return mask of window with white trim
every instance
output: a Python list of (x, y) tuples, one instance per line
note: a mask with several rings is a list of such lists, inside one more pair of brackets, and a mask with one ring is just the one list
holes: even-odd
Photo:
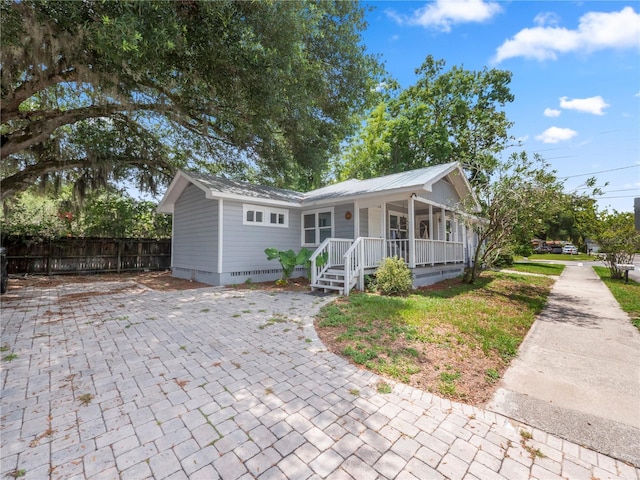
[(302, 224), (302, 243), (306, 246), (313, 246), (318, 245), (324, 241), (325, 239), (333, 236), (333, 209), (328, 209), (324, 210), (317, 210), (303, 213)]
[(288, 210), (247, 204), (243, 204), (243, 225), (266, 226), (287, 228), (289, 216)]

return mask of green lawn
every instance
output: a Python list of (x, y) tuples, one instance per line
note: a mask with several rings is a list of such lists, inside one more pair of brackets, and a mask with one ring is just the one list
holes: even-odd
[(574, 255), (566, 254), (555, 254), (549, 253), (547, 254), (533, 254), (528, 257), (530, 260), (534, 260), (569, 261), (596, 261), (600, 259), (597, 256), (580, 253)]
[(625, 284), (624, 279), (611, 279), (608, 267), (593, 266), (595, 271), (610, 290), (624, 311), (630, 315), (632, 323), (640, 330), (640, 284), (629, 278), (629, 284)]
[(484, 272), (475, 285), (463, 284), (458, 278), (416, 291), (407, 297), (391, 297), (362, 293), (338, 300), (322, 309), (316, 322), (318, 332), (328, 348), (347, 357), (353, 362), (373, 371), (394, 379), (452, 399), (462, 399), (470, 403), (482, 403), (490, 398), (497, 382), (511, 359), (516, 355), (518, 348), (536, 317), (545, 305), (553, 280), (547, 277), (501, 272)]
[(558, 276), (562, 273), (565, 268), (564, 264), (536, 263), (537, 262), (515, 262), (513, 265), (505, 267), (506, 269), (529, 273)]

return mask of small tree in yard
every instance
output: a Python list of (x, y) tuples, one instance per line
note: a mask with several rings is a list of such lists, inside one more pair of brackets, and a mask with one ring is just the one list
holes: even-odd
[(471, 206), (463, 206), (470, 220), (477, 215), (482, 218), (481, 223), (469, 221), (469, 225), (477, 236), (478, 243), (473, 255), (473, 265), (465, 271), (464, 279), (465, 283), (474, 283), (478, 276), (483, 265), (492, 266), (503, 252), (516, 243), (518, 239), (537, 231), (553, 211), (551, 207), (556, 198), (562, 194), (562, 183), (557, 180), (555, 173), (543, 159), (535, 154), (531, 160), (525, 152), (511, 154), (507, 161), (499, 165), (489, 182), (479, 187), (476, 193), (481, 205), (481, 212), (474, 211)]
[(599, 245), (602, 252), (605, 252), (605, 263), (608, 268), (613, 279), (619, 279), (623, 277), (623, 271), (616, 266), (619, 264), (630, 264), (633, 262), (634, 254), (640, 252), (640, 232), (635, 230), (633, 214), (628, 212), (619, 212), (615, 211), (612, 214), (606, 211), (600, 214), (598, 219), (597, 232), (595, 236), (596, 241)]

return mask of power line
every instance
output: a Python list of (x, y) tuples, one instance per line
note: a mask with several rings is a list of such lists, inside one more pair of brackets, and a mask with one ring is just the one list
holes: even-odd
[(624, 198), (635, 198), (639, 196), (637, 195), (628, 195), (624, 196), (598, 196), (597, 200), (605, 199)]
[(640, 168), (640, 165), (635, 164), (629, 166), (621, 167), (613, 169), (599, 171), (588, 173), (569, 176), (563, 177), (559, 177), (559, 179), (566, 179), (584, 176), (594, 175), (595, 174), (604, 173), (621, 170), (633, 168)]
[[(639, 195), (640, 193), (640, 189), (636, 187), (637, 188), (622, 189), (612, 190), (608, 190), (604, 193), (620, 192), (629, 191), (638, 191)], [(607, 187), (603, 187), (601, 188), (605, 188)]]

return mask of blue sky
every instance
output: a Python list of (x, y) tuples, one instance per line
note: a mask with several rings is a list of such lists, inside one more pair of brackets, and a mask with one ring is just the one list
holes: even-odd
[(526, 1), (438, 0), (433, 2), (417, 1), (370, 1), (363, 4), (375, 9), (365, 17), (369, 25), (362, 37), (369, 53), (379, 54), (389, 73), (405, 88), (416, 82), (415, 71), (429, 54), (446, 62), (446, 69), (455, 65), (471, 70), (480, 70), (486, 67), (508, 70), (513, 73), (511, 88), (516, 100), (505, 108), (508, 118), (516, 123), (510, 133), (522, 142), (522, 148), (529, 153), (538, 153), (551, 163), (560, 178), (568, 177), (565, 183), (566, 191), (583, 192), (584, 182), (592, 173), (598, 180), (598, 185), (608, 184), (598, 202), (599, 210), (633, 211), (633, 197), (640, 197), (640, 7), (638, 2), (598, 1)]

